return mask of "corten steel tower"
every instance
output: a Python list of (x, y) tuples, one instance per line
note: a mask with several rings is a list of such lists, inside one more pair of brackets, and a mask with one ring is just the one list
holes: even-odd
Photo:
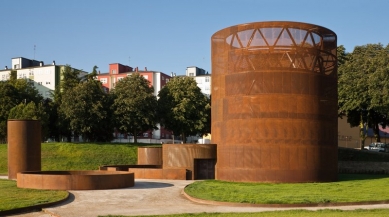
[(308, 182), (337, 181), (337, 59), (336, 55), (337, 37), (335, 33), (324, 27), (305, 23), (293, 22), (258, 22), (234, 26), (220, 30), (212, 36), (212, 143), (217, 144), (216, 179), (234, 181), (261, 182)]
[(9, 119), (7, 123), (8, 157), (8, 179), (16, 179), (19, 172), (34, 171), (41, 171), (41, 122), (38, 120), (31, 120)]

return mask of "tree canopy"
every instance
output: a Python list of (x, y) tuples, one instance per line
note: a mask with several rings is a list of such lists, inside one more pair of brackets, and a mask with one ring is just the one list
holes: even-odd
[(174, 132), (174, 135), (181, 135), (185, 144), (186, 141), (186, 136), (201, 134), (201, 135), (206, 134), (205, 129), (209, 128), (209, 124), (207, 124), (207, 119), (210, 114), (209, 112), (210, 106), (209, 99), (202, 93), (195, 80), (190, 77), (174, 77), (162, 88), (158, 95), (159, 96), (158, 105), (158, 115), (161, 121), (162, 126)]
[(112, 102), (108, 94), (104, 91), (100, 82), (96, 80), (91, 79), (78, 84), (69, 90), (62, 93), (61, 106), (60, 104), (61, 111), (64, 115), (66, 120), (68, 120), (70, 124), (70, 128), (74, 133), (74, 135), (82, 135), (85, 140), (88, 141), (98, 142), (111, 141), (113, 137), (112, 112), (110, 106)]
[[(369, 44), (361, 46), (356, 46), (353, 52), (345, 55), (344, 62), (338, 66), (338, 93), (339, 111), (340, 115), (346, 115), (347, 119), (351, 126), (362, 126), (365, 124), (373, 129), (376, 137), (376, 141), (380, 142), (379, 129), (379, 125), (384, 127), (388, 124), (389, 104), (389, 45), (385, 47), (381, 44)], [(362, 141), (362, 146), (364, 145)]]
[(0, 140), (5, 141), (7, 136), (7, 121), (9, 118), (9, 114), (12, 108), (22, 103), (28, 103), (32, 102), (38, 104), (43, 101), (43, 97), (40, 95), (38, 90), (34, 87), (33, 82), (28, 79), (16, 79), (16, 71), (11, 71), (10, 80), (4, 81), (0, 81)]
[(123, 133), (131, 133), (134, 137), (134, 142), (137, 143), (137, 134), (149, 130), (156, 129), (156, 118), (157, 100), (155, 95), (154, 97), (154, 88), (150, 84), (150, 82), (138, 73), (134, 73), (130, 76), (128, 76), (117, 82), (115, 88), (112, 92), (114, 96), (114, 102), (113, 106), (116, 119), (116, 126), (119, 131)]

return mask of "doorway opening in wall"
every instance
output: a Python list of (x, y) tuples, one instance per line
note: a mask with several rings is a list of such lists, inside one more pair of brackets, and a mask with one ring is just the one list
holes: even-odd
[(211, 179), (215, 179), (215, 169), (216, 159), (194, 159), (194, 179), (197, 180)]

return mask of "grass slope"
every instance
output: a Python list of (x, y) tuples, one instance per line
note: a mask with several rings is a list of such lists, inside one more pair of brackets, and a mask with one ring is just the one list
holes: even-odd
[[(42, 170), (97, 170), (99, 166), (103, 165), (122, 164), (136, 164), (137, 160), (137, 147), (144, 145), (128, 144), (109, 144), (111, 143), (104, 144), (82, 143), (43, 143), (41, 147), (42, 166)], [(7, 174), (7, 144), (0, 144), (0, 174)]]

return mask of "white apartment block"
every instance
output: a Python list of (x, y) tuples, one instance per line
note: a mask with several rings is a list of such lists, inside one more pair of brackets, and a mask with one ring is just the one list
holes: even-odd
[(202, 90), (200, 91), (208, 97), (210, 97), (211, 93), (211, 75), (203, 69), (193, 66), (189, 67), (187, 67), (186, 72), (186, 76), (192, 77), (196, 80), (197, 86)]
[[(4, 70), (0, 70), (0, 81), (9, 80), (10, 76), (11, 70), (15, 70), (17, 73), (17, 79), (28, 79), (33, 82), (35, 87), (43, 97), (48, 98), (52, 98), (52, 93), (59, 84), (62, 79), (61, 74), (65, 67), (64, 65), (56, 65), (54, 60), (51, 65), (44, 65), (44, 63), (40, 61), (32, 60), (26, 58), (20, 57), (12, 58), (12, 69), (5, 68)], [(84, 76), (88, 73), (84, 72), (81, 72), (80, 76)]]

